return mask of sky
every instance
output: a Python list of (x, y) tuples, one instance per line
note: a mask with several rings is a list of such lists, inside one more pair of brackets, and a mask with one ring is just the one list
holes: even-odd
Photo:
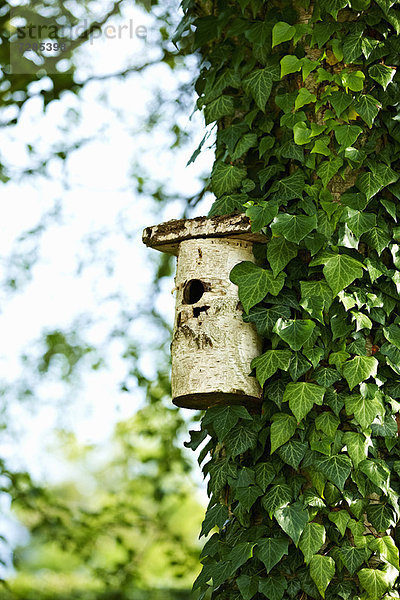
[[(155, 177), (168, 192), (194, 193), (199, 190), (198, 174), (211, 171), (213, 154), (210, 150), (203, 153), (194, 165), (185, 165), (204, 135), (204, 124), (201, 115), (188, 106), (187, 115), (180, 124), (190, 135), (190, 145), (183, 151), (169, 151), (169, 138), (162, 126), (151, 135), (142, 127), (155, 85), (168, 97), (176, 88), (176, 74), (165, 65), (159, 65), (142, 74), (132, 74), (123, 80), (111, 79), (89, 83), (79, 97), (67, 92), (61, 100), (52, 102), (44, 113), (40, 98), (34, 98), (27, 104), (17, 127), (0, 131), (0, 146), (15, 177), (3, 188), (3, 201), (0, 205), (0, 270), (9, 271), (9, 259), (21, 246), (33, 260), (28, 280), (13, 268), (20, 284), (15, 293), (2, 293), (0, 313), (0, 378), (12, 389), (30, 376), (26, 364), (19, 358), (24, 354), (39, 358), (43, 348), (40, 341), (44, 330), (69, 329), (72, 324), (82, 322), (86, 341), (100, 346), (119, 316), (120, 302), (114, 297), (120, 292), (126, 300), (125, 310), (134, 316), (146, 301), (154, 271), (155, 251), (142, 246), (141, 234), (144, 227), (181, 216), (182, 205), (173, 201), (162, 210), (146, 195), (138, 196), (131, 176), (134, 164)], [(118, 391), (127, 366), (121, 358), (122, 343), (116, 340), (107, 347), (105, 368), (95, 371), (86, 368), (76, 384), (69, 386), (60, 382), (61, 363), (36, 387), (41, 408), (33, 408), (25, 403), (14, 403), (11, 415), (16, 438), (0, 443), (0, 452), (17, 468), (27, 466), (35, 477), (58, 479), (66, 475), (51, 451), (55, 427), (71, 427), (81, 443), (102, 443), (111, 433), (115, 422), (132, 415), (144, 400), (140, 389), (129, 395)], [(151, 40), (156, 34), (152, 17), (131, 6), (120, 19), (114, 19), (116, 25), (130, 19), (147, 28), (147, 38), (98, 39), (80, 49), (78, 78), (118, 72), (134, 59), (139, 63), (153, 55)], [(52, 160), (47, 167), (51, 177), (18, 178), (17, 174), (33, 160), (24, 147), (28, 140), (39, 159), (63, 144), (73, 144), (79, 139), (91, 140), (72, 152), (67, 161)], [(172, 325), (174, 311), (173, 280), (164, 281), (157, 307)], [(133, 326), (133, 335), (151, 340), (156, 333), (140, 320)], [(21, 240), (25, 232), (34, 229), (44, 218), (47, 225), (44, 233)], [(192, 215), (207, 214), (212, 199), (208, 195)], [(141, 366), (150, 377), (153, 370), (151, 358), (144, 356)], [(179, 75), (190, 82), (192, 72)]]

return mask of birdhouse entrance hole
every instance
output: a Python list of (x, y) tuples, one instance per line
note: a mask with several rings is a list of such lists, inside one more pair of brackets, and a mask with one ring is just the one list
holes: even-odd
[(202, 297), (205, 291), (205, 287), (202, 281), (198, 279), (192, 279), (185, 284), (183, 292), (183, 304), (194, 304), (198, 302)]

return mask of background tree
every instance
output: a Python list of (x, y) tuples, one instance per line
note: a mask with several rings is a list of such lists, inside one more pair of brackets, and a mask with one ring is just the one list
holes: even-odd
[(203, 570), (195, 584), (202, 599), (211, 589), (213, 598), (281, 600), (315, 598), (371, 599), (398, 598), (399, 444), (398, 440), (400, 331), (398, 238), (399, 198), (399, 59), (400, 11), (393, 0), (332, 0), (196, 2), (185, 0), (183, 28), (195, 28), (195, 44), (202, 56), (201, 74), (195, 85), (207, 123), (217, 123), (216, 158), (210, 183), (216, 197), (210, 215), (246, 210), (254, 231), (264, 230), (270, 241), (255, 252), (259, 263), (242, 262), (232, 270), (231, 279), (238, 287), (246, 321), (254, 323), (265, 340), (265, 352), (251, 363), (265, 394), (261, 411), (252, 414), (243, 407), (211, 407), (202, 419), (201, 430), (192, 433), (192, 448), (207, 440), (199, 456), (209, 480), (210, 501), (202, 531), (205, 536), (217, 528), (203, 549)]

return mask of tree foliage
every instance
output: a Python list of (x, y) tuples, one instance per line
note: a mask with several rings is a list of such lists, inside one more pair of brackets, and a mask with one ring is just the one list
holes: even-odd
[(203, 60), (196, 88), (207, 123), (216, 123), (216, 157), (210, 185), (217, 198), (210, 213), (247, 212), (254, 231), (264, 231), (269, 243), (254, 250), (259, 264), (241, 263), (230, 274), (238, 288), (247, 321), (253, 322), (264, 339), (264, 354), (251, 363), (265, 392), (261, 411), (214, 408), (207, 410), (200, 429), (207, 442), (200, 454), (211, 498), (201, 533), (212, 533), (203, 550), (203, 569), (195, 584), (202, 599), (211, 588), (213, 598), (280, 600), (314, 598), (370, 599), (397, 598), (400, 471), (398, 434), (400, 386), (399, 166), (400, 148), (399, 107), (400, 6), (394, 0), (302, 0), (198, 2), (185, 0), (182, 29), (194, 27), (194, 43)]

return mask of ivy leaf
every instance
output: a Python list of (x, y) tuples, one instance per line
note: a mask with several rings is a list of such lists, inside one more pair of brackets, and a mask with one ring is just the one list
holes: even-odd
[(317, 168), (317, 175), (321, 178), (324, 188), (326, 188), (329, 182), (336, 174), (343, 164), (343, 160), (340, 157), (336, 156), (327, 161), (325, 161)]
[(368, 95), (361, 95), (355, 102), (354, 107), (357, 112), (367, 125), (371, 128), (377, 115), (382, 107), (379, 101), (372, 96), (367, 94)]
[(372, 377), (375, 377), (377, 373), (378, 362), (376, 358), (371, 356), (355, 356), (352, 360), (344, 362), (343, 369), (343, 374), (347, 381), (351, 391), (356, 385)]
[[(267, 257), (273, 272), (275, 278), (297, 254), (298, 250), (296, 245), (281, 236), (273, 236), (267, 246)], [(276, 212), (274, 216), (278, 213)]]
[(390, 527), (394, 527), (395, 525), (394, 517), (393, 512), (387, 504), (372, 504), (368, 506), (366, 511), (368, 520), (376, 530), (378, 532), (382, 532), (386, 531)]
[(309, 444), (301, 442), (297, 440), (289, 440), (288, 442), (279, 448), (278, 453), (280, 457), (283, 461), (291, 466), (295, 469), (297, 469), (307, 450)]
[(315, 103), (317, 99), (317, 98), (314, 93), (313, 95), (307, 88), (303, 87), (299, 90), (297, 97), (295, 101), (295, 110), (297, 110), (310, 103)]
[(383, 183), (376, 173), (375, 174), (369, 171), (358, 176), (356, 183), (357, 188), (366, 195), (367, 199), (369, 200), (383, 187)]
[(332, 291), (334, 296), (353, 282), (357, 278), (361, 278), (363, 274), (363, 265), (355, 259), (345, 254), (337, 254), (328, 259), (323, 269), (324, 276)]
[(214, 202), (208, 214), (208, 217), (213, 217), (213, 216), (230, 214), (234, 212), (244, 212), (243, 203), (247, 201), (248, 198), (246, 194), (225, 194)]
[(344, 62), (348, 64), (354, 62), (362, 53), (362, 48), (363, 30), (359, 30), (357, 31), (351, 32), (345, 36), (343, 43), (343, 54)]
[(349, 4), (348, 0), (321, 0), (320, 3), (321, 7), (327, 12), (332, 15), (332, 17), (336, 20), (337, 20), (337, 16), (339, 11), (344, 8)]
[(284, 444), (294, 435), (296, 428), (296, 421), (292, 416), (285, 413), (277, 413), (272, 416), (271, 433), (271, 454), (278, 448)]
[(347, 447), (347, 451), (350, 457), (353, 462), (355, 468), (357, 468), (360, 462), (367, 458), (368, 452), (368, 444), (367, 440), (364, 435), (359, 433), (353, 432), (347, 432), (344, 434), (343, 441)]
[(217, 504), (207, 510), (205, 518), (203, 522), (200, 537), (204, 535), (207, 536), (210, 531), (216, 526), (220, 529), (222, 528), (229, 516), (229, 512), (226, 506), (221, 504)]
[(376, 224), (376, 216), (371, 213), (367, 213), (360, 211), (358, 211), (346, 221), (349, 228), (354, 234), (356, 238), (360, 238), (363, 234), (371, 230)]
[(308, 414), (315, 404), (322, 405), (325, 389), (315, 384), (300, 382), (302, 383), (289, 383), (286, 387), (283, 398), (284, 402), (288, 401), (290, 409), (295, 416), (298, 423)]
[(317, 554), (311, 558), (310, 563), (310, 573), (311, 577), (316, 585), (322, 597), (325, 598), (325, 591), (334, 576), (335, 572), (335, 564), (334, 560), (330, 557)]
[(270, 462), (264, 462), (256, 465), (255, 469), (256, 477), (256, 482), (261, 489), (265, 492), (268, 486), (273, 480), (275, 477), (275, 470)]
[(275, 218), (271, 226), (272, 233), (284, 236), (288, 241), (298, 243), (306, 237), (312, 230), (316, 228), (317, 223), (317, 219), (316, 215), (309, 216), (303, 215), (294, 215), (286, 213), (279, 213)]
[(262, 306), (255, 306), (250, 310), (248, 315), (243, 315), (244, 322), (250, 322), (255, 324), (258, 332), (261, 336), (266, 337), (271, 334), (276, 321), (282, 316), (288, 318), (291, 314), (289, 306), (277, 305), (268, 309)]
[(230, 279), (234, 284), (238, 285), (238, 290), (239, 298), (243, 305), (244, 311), (248, 314), (250, 309), (259, 302), (269, 293), (273, 295), (277, 295), (283, 287), (285, 276), (282, 272), (274, 279), (272, 271), (265, 270), (249, 261), (244, 261), (233, 268), (230, 274)]
[(237, 425), (231, 430), (225, 439), (225, 443), (230, 456), (234, 458), (236, 456), (243, 453), (251, 448), (255, 447), (257, 443), (257, 434), (254, 430), (247, 426)]
[(289, 535), (297, 547), (301, 535), (308, 521), (308, 511), (303, 507), (302, 503), (298, 501), (288, 506), (275, 510), (274, 516), (280, 526), (287, 535)]
[(326, 534), (324, 526), (318, 523), (311, 522), (306, 525), (299, 542), (299, 547), (303, 554), (305, 562), (309, 563), (313, 555), (317, 553), (325, 542), (326, 538)]
[(234, 405), (230, 406), (216, 406), (209, 409), (205, 415), (203, 421), (204, 425), (212, 424), (215, 432), (217, 435), (219, 440), (223, 440), (227, 434), (237, 423), (239, 419), (251, 420), (251, 417), (244, 406), (237, 406)]
[(257, 205), (249, 207), (246, 212), (246, 215), (250, 218), (251, 224), (251, 229), (253, 232), (257, 232), (271, 223), (271, 222), (278, 213), (278, 203), (273, 201), (267, 202), (261, 202)]
[(305, 180), (304, 173), (298, 169), (295, 173), (281, 180), (274, 182), (269, 191), (275, 193), (275, 197), (284, 203), (294, 199), (302, 199), (302, 195), (305, 185)]
[(242, 542), (233, 547), (226, 557), (227, 560), (231, 562), (232, 566), (232, 571), (235, 572), (253, 556), (253, 550), (256, 543), (248, 542)]
[(288, 344), (292, 349), (296, 351), (300, 350), (303, 345), (312, 335), (316, 324), (310, 320), (304, 320), (296, 319), (292, 320), (278, 319), (274, 328), (274, 332), (278, 334), (280, 338)]
[(340, 532), (343, 537), (346, 531), (347, 525), (350, 519), (349, 513), (345, 510), (340, 510), (336, 512), (331, 511), (328, 515), (329, 520), (333, 522), (336, 526)]
[(352, 102), (352, 96), (341, 91), (337, 91), (332, 93), (329, 97), (329, 102), (330, 102), (338, 117), (349, 107)]
[(302, 60), (293, 55), (286, 55), (281, 59), (280, 63), (281, 67), (281, 71), (280, 78), (282, 79), (285, 75), (293, 73), (301, 70), (302, 66)]
[(368, 72), (369, 76), (380, 84), (386, 92), (387, 86), (391, 83), (396, 73), (396, 68), (389, 67), (385, 65), (379, 64), (374, 64), (369, 68)]
[(256, 369), (256, 376), (262, 387), (266, 380), (272, 376), (279, 369), (286, 371), (289, 367), (290, 361), (292, 357), (292, 354), (290, 350), (268, 350), (262, 355), (257, 357), (252, 360), (251, 367)]
[(322, 305), (325, 310), (328, 310), (333, 300), (333, 296), (332, 291), (329, 286), (325, 281), (313, 281), (300, 281), (301, 294), (301, 298), (300, 305), (307, 311), (308, 301), (313, 298), (320, 298), (322, 301)]
[(372, 482), (375, 485), (381, 489), (386, 496), (389, 492), (390, 482), (390, 472), (384, 461), (377, 459), (366, 459), (359, 463), (359, 470), (365, 474)]
[(282, 600), (284, 593), (288, 586), (287, 580), (282, 576), (271, 576), (264, 579), (260, 579), (259, 586), (259, 591), (270, 600)]
[(272, 48), (286, 41), (290, 41), (294, 36), (296, 32), (296, 28), (289, 24), (281, 21), (278, 21), (274, 26), (272, 30)]
[(375, 0), (376, 2), (384, 12), (387, 15), (391, 7), (395, 4), (395, 0)]
[(392, 324), (388, 326), (390, 327), (384, 327), (383, 330), (385, 338), (392, 344), (397, 348), (400, 349), (400, 329), (399, 325), (393, 324)]
[(204, 112), (205, 120), (206, 125), (223, 117), (224, 116), (230, 116), (234, 114), (234, 99), (232, 96), (222, 95), (217, 98), (205, 106)]
[(374, 227), (369, 231), (365, 233), (363, 239), (367, 244), (369, 246), (378, 252), (379, 256), (385, 248), (389, 245), (391, 239), (387, 232), (383, 230), (378, 227)]
[(374, 538), (369, 544), (369, 546), (373, 551), (377, 553), (398, 570), (400, 570), (399, 565), (399, 551), (394, 541), (391, 536), (386, 535), (386, 536)]
[(350, 71), (350, 72), (343, 70), (340, 75), (341, 77), (342, 83), (344, 87), (356, 92), (359, 92), (363, 90), (363, 88), (365, 77), (364, 73), (361, 71)]
[(296, 381), (305, 373), (311, 368), (311, 364), (305, 357), (301, 352), (295, 352), (292, 357), (289, 367), (289, 373), (291, 377), (294, 382)]
[(262, 490), (258, 486), (254, 485), (248, 485), (250, 486), (236, 488), (234, 497), (238, 500), (245, 510), (249, 511), (259, 496), (260, 497), (262, 494)]
[(358, 576), (361, 586), (367, 591), (368, 597), (372, 600), (379, 600), (382, 596), (389, 588), (389, 584), (385, 577), (385, 573), (377, 569), (364, 568), (358, 572)]
[(333, 414), (329, 411), (325, 411), (318, 416), (315, 421), (316, 430), (320, 430), (328, 436), (333, 438), (340, 423), (340, 419)]
[(350, 458), (345, 455), (334, 455), (332, 456), (324, 456), (318, 457), (317, 463), (317, 468), (326, 476), (328, 480), (335, 484), (341, 491), (343, 491), (345, 483), (350, 474), (352, 466)]
[(211, 178), (212, 186), (213, 191), (217, 197), (222, 196), (223, 194), (232, 192), (239, 188), (242, 181), (246, 175), (246, 170), (242, 168), (220, 162), (219, 162), (214, 166)]
[(383, 410), (382, 404), (375, 398), (365, 398), (360, 395), (353, 395), (345, 399), (346, 413), (349, 415), (353, 414), (363, 430), (369, 428), (377, 415), (382, 414)]
[(362, 128), (356, 125), (339, 125), (334, 129), (336, 139), (338, 143), (346, 148), (353, 145), (359, 136), (363, 132)]
[(244, 88), (246, 92), (250, 92), (258, 107), (264, 112), (268, 100), (272, 89), (273, 82), (279, 80), (279, 71), (275, 65), (268, 66), (263, 69), (258, 69), (250, 73), (243, 82)]
[(370, 553), (368, 552), (366, 548), (357, 548), (347, 544), (344, 544), (339, 550), (339, 555), (344, 565), (352, 576), (359, 568), (368, 558)]
[(236, 143), (235, 149), (231, 156), (232, 162), (243, 156), (249, 149), (258, 145), (258, 139), (257, 134), (253, 133), (247, 133)]
[(243, 574), (236, 579), (237, 585), (240, 591), (241, 597), (245, 600), (250, 600), (257, 593), (258, 587), (258, 580), (256, 577), (252, 577)]
[(277, 484), (273, 485), (266, 495), (262, 499), (262, 504), (264, 508), (268, 513), (271, 518), (275, 510), (284, 506), (288, 504), (292, 499), (292, 491), (290, 487), (286, 484)]
[(265, 538), (258, 541), (256, 553), (258, 558), (262, 561), (268, 574), (274, 566), (283, 559), (283, 556), (288, 554), (289, 539), (281, 538)]

